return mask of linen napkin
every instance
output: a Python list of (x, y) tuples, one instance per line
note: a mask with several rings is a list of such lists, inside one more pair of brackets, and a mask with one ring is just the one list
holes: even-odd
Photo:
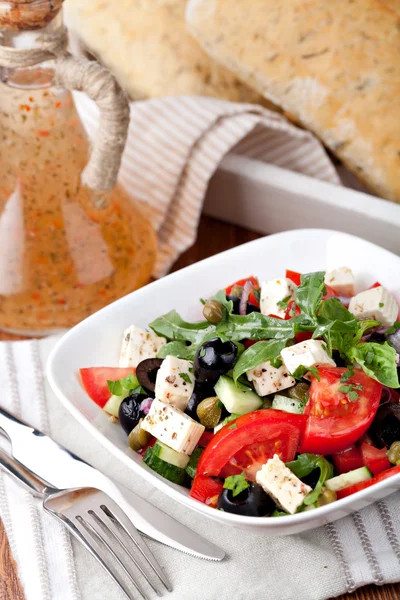
[[(179, 255), (194, 243), (199, 219), (208, 184), (222, 159), (230, 151), (330, 182), (339, 185), (340, 179), (322, 145), (312, 134), (293, 125), (280, 114), (257, 105), (233, 103), (212, 98), (181, 96), (132, 103), (129, 134), (120, 172), (120, 182), (132, 196), (141, 202), (149, 216), (158, 235), (159, 247), (158, 258), (154, 268), (153, 277), (159, 277), (165, 274)], [(75, 99), (78, 110), (90, 136), (96, 131), (98, 120), (97, 106), (85, 95), (75, 92)]]
[[(150, 540), (149, 545), (168, 575), (174, 588), (173, 593), (163, 595), (170, 600), (289, 600), (324, 600), (372, 582), (377, 584), (400, 581), (400, 518), (398, 514), (400, 491), (375, 504), (341, 520), (309, 532), (289, 537), (271, 538), (257, 532), (251, 533), (220, 525), (178, 504), (129, 471), (112, 456), (69, 415), (51, 391), (45, 380), (43, 369), (50, 351), (58, 338), (51, 337), (40, 341), (0, 342), (0, 385), (2, 405), (31, 423), (112, 476), (225, 550), (228, 557), (221, 563), (206, 561), (189, 556)], [(122, 600), (122, 595), (111, 580), (88, 553), (69, 537), (61, 525), (41, 510), (39, 502), (4, 473), (0, 473), (0, 515), (5, 525), (27, 600), (104, 600)]]

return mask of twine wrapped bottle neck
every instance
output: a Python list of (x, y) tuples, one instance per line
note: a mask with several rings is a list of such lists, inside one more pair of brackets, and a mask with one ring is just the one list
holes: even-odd
[[(129, 103), (126, 95), (110, 72), (98, 63), (72, 57), (67, 50), (68, 36), (65, 27), (58, 27), (52, 31), (51, 26), (35, 35), (35, 48), (10, 47), (0, 44), (0, 67), (11, 69), (27, 68), (54, 59), (54, 85), (70, 90), (84, 91), (100, 108), (100, 122), (89, 161), (81, 175), (81, 182), (92, 191), (93, 200), (99, 208), (107, 203), (108, 194), (115, 186), (126, 141), (129, 123)], [(29, 6), (29, 4), (19, 4), (19, 6)]]

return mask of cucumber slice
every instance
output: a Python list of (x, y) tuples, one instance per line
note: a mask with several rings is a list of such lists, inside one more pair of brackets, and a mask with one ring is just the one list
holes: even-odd
[(227, 424), (234, 420), (240, 416), (242, 416), (238, 414), (234, 413), (228, 416), (216, 426), (214, 428), (214, 434), (215, 434), (223, 427)]
[(169, 463), (168, 463), (156, 456), (154, 457), (153, 448), (149, 447), (146, 451), (143, 460), (147, 466), (171, 482), (179, 484), (183, 484), (185, 476), (185, 470)]
[(157, 440), (153, 447), (153, 455), (168, 463), (180, 468), (185, 469), (189, 462), (190, 458), (188, 454), (178, 452)]
[(203, 448), (197, 447), (193, 452), (191, 456), (188, 464), (186, 468), (186, 473), (192, 478), (194, 478), (196, 473), (198, 463), (201, 455), (204, 450)]
[(303, 402), (297, 399), (295, 399), (276, 394), (273, 399), (272, 404), (272, 408), (277, 410), (281, 410), (289, 413), (298, 414), (303, 414), (305, 406)]
[(122, 401), (124, 399), (130, 394), (127, 390), (126, 395), (117, 396), (113, 394), (104, 406), (103, 410), (107, 412), (109, 414), (117, 418), (118, 418), (119, 412), (119, 408)]
[(357, 484), (372, 478), (372, 474), (370, 470), (366, 467), (362, 467), (343, 474), (335, 477), (325, 481), (324, 485), (329, 489), (336, 492), (345, 488), (349, 486)]
[(233, 380), (225, 376), (221, 376), (218, 380), (214, 388), (218, 397), (228, 411), (235, 414), (240, 415), (255, 411), (263, 406), (263, 400), (254, 392), (249, 388), (239, 383), (235, 384)]

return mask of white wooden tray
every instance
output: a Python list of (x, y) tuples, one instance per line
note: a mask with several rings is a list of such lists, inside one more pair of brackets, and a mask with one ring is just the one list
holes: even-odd
[[(337, 186), (251, 159), (235, 155), (227, 155), (211, 181), (205, 202), (204, 212), (209, 215), (263, 233), (271, 233), (300, 228), (328, 228), (360, 236), (400, 255), (400, 205), (376, 197), (362, 191), (358, 191), (344, 186)], [(344, 173), (343, 179), (347, 185), (357, 185), (348, 173)]]

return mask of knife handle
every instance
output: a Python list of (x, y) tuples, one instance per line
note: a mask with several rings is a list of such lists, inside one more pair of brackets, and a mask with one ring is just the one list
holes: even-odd
[(45, 483), (25, 468), (15, 459), (11, 457), (4, 451), (0, 447), (0, 467), (9, 474), (16, 480), (21, 483), (32, 492), (34, 492), (38, 495), (42, 496), (44, 491), (47, 487)]

